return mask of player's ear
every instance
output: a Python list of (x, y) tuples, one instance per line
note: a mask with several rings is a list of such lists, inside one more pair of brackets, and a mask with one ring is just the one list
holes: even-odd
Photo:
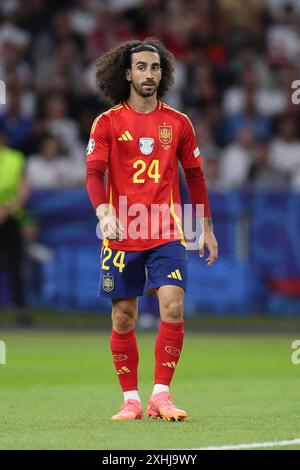
[(126, 69), (126, 74), (125, 76), (127, 81), (131, 82), (131, 69)]

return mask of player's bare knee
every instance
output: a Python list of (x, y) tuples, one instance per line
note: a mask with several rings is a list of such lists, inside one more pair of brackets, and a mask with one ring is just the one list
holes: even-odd
[(183, 317), (183, 313), (184, 309), (183, 302), (179, 300), (172, 300), (172, 301), (164, 303), (161, 306), (161, 316), (163, 321), (170, 322), (177, 322), (182, 321)]
[(116, 308), (112, 310), (112, 321), (114, 329), (115, 329), (120, 332), (127, 332), (134, 328), (135, 324), (136, 317), (134, 311), (126, 310), (122, 310), (118, 308)]

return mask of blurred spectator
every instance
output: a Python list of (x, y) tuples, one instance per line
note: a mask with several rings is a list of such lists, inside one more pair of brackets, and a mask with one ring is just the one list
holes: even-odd
[(245, 91), (244, 98), (244, 109), (240, 113), (229, 116), (224, 120), (224, 138), (228, 143), (237, 140), (237, 136), (242, 128), (248, 128), (252, 133), (255, 140), (266, 140), (270, 138), (271, 134), (271, 119), (260, 114), (256, 109), (255, 94), (253, 90), (249, 89)]
[(261, 190), (282, 190), (287, 188), (287, 180), (284, 175), (272, 167), (270, 161), (270, 157), (269, 142), (258, 142), (255, 146), (253, 156), (253, 162), (250, 168), (249, 175), (249, 183), (253, 188)]
[(35, 67), (38, 67), (40, 61), (44, 61), (45, 57), (53, 57), (57, 49), (57, 46), (65, 40), (72, 38), (73, 34), (70, 23), (69, 15), (67, 9), (58, 8), (58, 5), (53, 4), (53, 11), (50, 4), (47, 1), (46, 16), (46, 24), (48, 25), (39, 32), (35, 41), (31, 48), (33, 58), (35, 63)]
[(300, 141), (298, 137), (298, 126), (293, 116), (285, 115), (281, 117), (279, 124), (279, 128), (271, 144), (270, 153), (270, 159), (273, 167), (279, 171), (285, 176), (291, 178), (291, 177), (296, 169), (300, 168)]
[(65, 38), (60, 44), (55, 53), (52, 57), (46, 57), (38, 62), (36, 69), (36, 83), (40, 91), (46, 91), (54, 88), (63, 90), (67, 93), (71, 90), (76, 90), (81, 86), (80, 79), (82, 71), (82, 66), (79, 47), (75, 40), (71, 38)]
[(245, 107), (246, 102), (245, 95), (246, 89), (256, 93), (258, 89), (258, 85), (259, 81), (257, 71), (252, 64), (247, 64), (240, 72), (238, 81), (241, 82), (230, 87), (225, 91), (223, 99), (223, 108), (224, 112), (228, 115), (237, 114), (243, 111)]
[(85, 35), (89, 34), (95, 30), (97, 23), (97, 19), (93, 10), (91, 0), (78, 0), (74, 3), (76, 3), (75, 8), (72, 9), (70, 13), (70, 23), (71, 27), (74, 32), (84, 36)]
[(32, 70), (30, 64), (26, 61), (24, 57), (24, 53), (23, 49), (8, 41), (4, 41), (0, 46), (0, 73), (1, 79), (11, 86), (21, 85), (30, 83), (32, 79)]
[(23, 247), (23, 243), (19, 218), (21, 210), (29, 195), (29, 191), (26, 179), (24, 177), (24, 158), (21, 152), (12, 149), (7, 146), (7, 140), (5, 134), (0, 133), (0, 257), (9, 275), (9, 281), (12, 294), (14, 307), (16, 308), (17, 318), (20, 322), (27, 321), (24, 309), (25, 305), (24, 288), (22, 276)]
[(68, 156), (64, 151), (58, 138), (50, 134), (45, 134), (41, 140), (40, 149), (39, 154), (33, 155), (29, 157), (26, 172), (29, 184), (32, 189), (55, 189), (74, 186), (84, 184), (84, 176), (83, 166), (78, 165), (77, 161)]
[(251, 65), (242, 63), (239, 75), (243, 83), (232, 87), (225, 91), (223, 104), (225, 113), (230, 115), (242, 113), (247, 105), (247, 92), (253, 94), (252, 102), (257, 112), (265, 116), (271, 116), (284, 112), (288, 106), (290, 82), (286, 87), (280, 86), (279, 81), (281, 70), (289, 65), (284, 66), (277, 71), (280, 73), (274, 73), (274, 69), (268, 68), (265, 61), (261, 67), (259, 78), (258, 69), (259, 65), (255, 63), (259, 58), (256, 53), (255, 60), (251, 60)]
[[(209, 102), (204, 111), (203, 116), (203, 120), (209, 128), (213, 139), (213, 141), (216, 145), (220, 147), (224, 147), (226, 143), (226, 136), (224, 133), (224, 123), (222, 109), (221, 105), (218, 101), (214, 100)], [(201, 136), (199, 136), (199, 144), (202, 151)]]
[(69, 117), (67, 107), (67, 103), (65, 98), (62, 94), (54, 93), (47, 100), (46, 104), (46, 108), (45, 119), (47, 128), (49, 132), (50, 132), (59, 138), (65, 147), (71, 150), (75, 147), (79, 145), (79, 138), (77, 124), (73, 119)]
[(110, 0), (109, 3), (109, 7), (115, 10), (120, 10), (132, 8), (137, 6), (141, 4), (142, 2), (142, 0)]
[(295, 9), (292, 2), (286, 1), (285, 4), (282, 4), (282, 8), (279, 10), (280, 14), (278, 18), (278, 22), (270, 26), (267, 33), (267, 44), (269, 56), (272, 62), (282, 62), (287, 60), (294, 61), (299, 59), (300, 49), (300, 42), (299, 29), (296, 15), (295, 14)]
[(209, 190), (216, 191), (224, 189), (224, 184), (221, 175), (220, 155), (219, 150), (215, 147), (208, 147), (206, 151), (205, 155), (203, 159), (203, 166), (205, 174), (207, 185)]
[(294, 14), (299, 18), (300, 16), (300, 4), (298, 0), (266, 0), (269, 9), (274, 18), (278, 20), (281, 16), (285, 7), (288, 5), (292, 6)]
[(253, 155), (254, 141), (252, 131), (248, 128), (244, 128), (239, 131), (237, 141), (226, 148), (223, 154), (221, 164), (221, 176), (222, 182), (227, 189), (241, 187), (246, 183), (250, 168), (253, 162)]
[(6, 134), (8, 138), (8, 144), (12, 147), (18, 149), (22, 149), (22, 146), (31, 129), (33, 123), (31, 119), (27, 117), (22, 116), (21, 107), (21, 90), (17, 88), (9, 90), (8, 108), (7, 112), (0, 116), (0, 130)]
[(17, 47), (22, 48), (28, 46), (30, 42), (30, 35), (25, 31), (20, 28), (9, 22), (3, 22), (0, 29), (0, 47), (5, 43), (9, 43)]
[(300, 168), (297, 168), (297, 169), (291, 179), (291, 187), (294, 191), (299, 192), (300, 192)]
[(193, 69), (191, 79), (191, 86), (184, 89), (184, 104), (187, 106), (205, 106), (209, 102), (217, 98), (217, 90), (215, 82), (214, 84), (213, 71), (209, 64), (197, 64)]

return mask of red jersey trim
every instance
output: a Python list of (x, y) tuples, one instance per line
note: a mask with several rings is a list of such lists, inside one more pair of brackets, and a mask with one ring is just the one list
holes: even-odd
[(91, 130), (91, 134), (93, 134), (95, 131), (96, 126), (103, 113), (101, 114), (95, 118), (95, 120), (93, 122)]
[(123, 108), (123, 104), (119, 104), (121, 105), (118, 105), (110, 109), (109, 111), (116, 111), (122, 108)]

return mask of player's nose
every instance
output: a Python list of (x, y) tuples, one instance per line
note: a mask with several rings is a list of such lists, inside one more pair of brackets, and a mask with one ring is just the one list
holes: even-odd
[(150, 80), (153, 80), (153, 71), (150, 66), (149, 68), (147, 68), (146, 78)]

